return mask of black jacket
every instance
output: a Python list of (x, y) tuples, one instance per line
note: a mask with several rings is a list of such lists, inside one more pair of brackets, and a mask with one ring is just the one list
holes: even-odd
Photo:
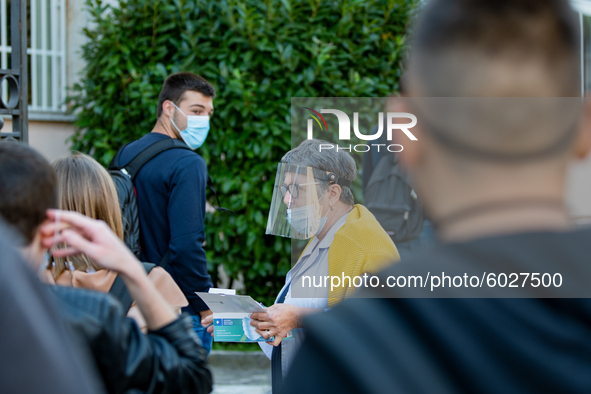
[(58, 310), (51, 295), (30, 270), (19, 252), (15, 250), (14, 245), (22, 245), (3, 224), (0, 217), (0, 393), (39, 394), (95, 394), (104, 393), (87, 351), (76, 345), (67, 334), (67, 328), (59, 318)]
[(67, 287), (51, 286), (52, 291), (57, 297), (59, 306), (63, 316), (75, 335), (89, 346), (97, 366), (104, 380), (107, 390), (112, 393), (140, 392), (153, 393), (209, 393), (212, 389), (212, 377), (207, 365), (206, 354), (193, 330), (190, 317), (183, 316), (159, 330), (143, 334), (133, 320), (126, 317), (119, 303), (107, 294)]

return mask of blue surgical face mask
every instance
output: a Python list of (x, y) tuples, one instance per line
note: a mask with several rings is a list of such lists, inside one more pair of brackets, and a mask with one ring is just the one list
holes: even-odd
[(295, 208), (288, 208), (286, 214), (287, 214), (286, 219), (295, 231), (310, 237), (319, 234), (326, 224), (328, 212), (325, 216), (318, 218), (316, 216), (316, 206), (326, 194), (325, 192), (316, 203)]
[(190, 115), (188, 116), (173, 103), (173, 104), (187, 119), (187, 126), (185, 130), (181, 131), (170, 117), (169, 118), (172, 124), (179, 132), (184, 142), (192, 149), (196, 149), (202, 146), (206, 139), (209, 131), (209, 116), (204, 116)]
[(244, 333), (249, 340), (255, 341), (262, 338), (260, 334), (256, 331), (257, 328), (251, 325), (250, 326), (251, 319), (248, 315), (242, 319), (242, 326)]

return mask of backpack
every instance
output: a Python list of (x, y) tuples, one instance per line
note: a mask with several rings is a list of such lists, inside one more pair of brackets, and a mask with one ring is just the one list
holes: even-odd
[[(137, 194), (133, 183), (138, 173), (143, 166), (152, 159), (164, 151), (171, 149), (184, 149), (192, 151), (185, 143), (177, 139), (164, 139), (153, 143), (134, 157), (129, 163), (124, 166), (120, 166), (120, 156), (122, 151), (129, 143), (120, 148), (111, 162), (108, 167), (108, 171), (114, 183), (117, 191), (123, 225), (124, 241), (126, 245), (134, 254), (139, 260), (140, 256), (140, 239), (139, 216), (137, 204)], [(218, 211), (233, 212), (225, 208), (220, 207), (217, 195), (210, 177), (208, 175), (207, 185), (214, 194), (218, 206), (213, 207)], [(165, 268), (169, 261), (170, 257), (170, 250), (167, 250), (158, 266)]]
[(409, 242), (419, 237), (423, 228), (424, 216), (421, 204), (411, 184), (408, 176), (404, 171), (393, 154), (389, 152), (379, 160), (377, 165), (371, 174), (364, 189), (364, 204), (375, 217), (395, 243)]

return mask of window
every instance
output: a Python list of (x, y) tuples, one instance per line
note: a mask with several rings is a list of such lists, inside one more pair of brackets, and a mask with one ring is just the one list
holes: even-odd
[[(66, 62), (65, 33), (66, 19), (65, 0), (28, 0), (28, 47), (27, 51), (29, 72), (29, 111), (33, 113), (63, 113), (66, 109), (65, 103), (66, 91)], [(10, 0), (0, 0), (0, 68), (9, 68), (11, 51), (9, 30)], [(7, 93), (4, 87), (1, 93), (5, 98)]]

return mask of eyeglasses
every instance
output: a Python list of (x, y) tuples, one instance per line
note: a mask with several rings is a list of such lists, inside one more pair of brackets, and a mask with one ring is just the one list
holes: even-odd
[(290, 195), (293, 198), (297, 198), (299, 195), (299, 188), (300, 186), (311, 185), (315, 185), (320, 183), (318, 182), (312, 182), (314, 183), (294, 184), (287, 184), (289, 185), (284, 184), (279, 187), (282, 197), (286, 197), (285, 196), (288, 191)]

